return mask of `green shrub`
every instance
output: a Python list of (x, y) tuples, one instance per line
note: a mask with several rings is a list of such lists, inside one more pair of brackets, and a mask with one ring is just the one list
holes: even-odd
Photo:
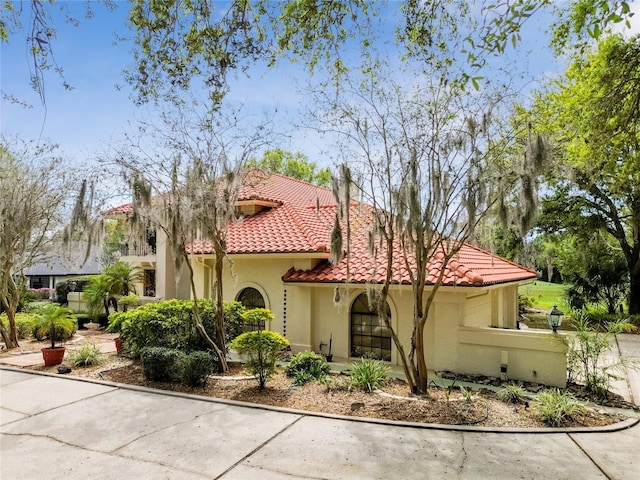
[(300, 370), (296, 372), (295, 371), (293, 382), (293, 384), (298, 386), (306, 384), (311, 382), (315, 380), (315, 378), (312, 374), (307, 371)]
[(104, 355), (95, 344), (85, 344), (76, 349), (70, 351), (67, 358), (67, 362), (71, 363), (74, 366), (85, 366), (96, 365), (102, 362), (104, 358)]
[[(195, 327), (193, 319), (193, 300), (173, 300), (146, 304), (126, 312), (115, 312), (110, 315), (108, 330), (115, 333), (120, 333), (120, 337), (125, 341), (130, 353), (135, 357), (139, 356), (142, 349), (146, 347), (162, 347), (178, 349), (187, 353), (193, 351), (204, 351), (210, 349), (210, 345), (205, 342)], [(216, 306), (211, 300), (199, 300), (198, 304), (201, 321), (209, 337), (213, 339), (217, 338)], [(229, 309), (231, 317), (236, 317), (238, 309), (233, 307)], [(228, 339), (227, 325), (225, 323), (225, 335)], [(231, 329), (236, 329), (232, 319)]]
[(524, 313), (526, 309), (533, 307), (535, 301), (533, 297), (524, 293), (518, 292), (518, 310), (520, 314)]
[(586, 412), (586, 407), (567, 392), (562, 392), (556, 389), (551, 389), (540, 392), (538, 401), (535, 406), (536, 411), (542, 418), (544, 422), (550, 426), (555, 427), (562, 426), (582, 415)]
[(192, 386), (196, 386), (203, 385), (208, 377), (213, 371), (213, 359), (209, 353), (201, 351), (196, 351), (189, 354), (184, 358), (183, 369), (181, 377), (183, 383)]
[(361, 362), (350, 364), (351, 374), (349, 381), (349, 388), (357, 387), (369, 392), (373, 391), (386, 382), (389, 376), (390, 370), (389, 366), (384, 363), (380, 360), (370, 359), (363, 358)]
[(274, 314), (269, 309), (263, 308), (255, 308), (245, 311), (242, 315), (242, 319), (248, 331), (257, 330), (271, 329), (271, 323), (274, 318)]
[(145, 347), (140, 353), (143, 371), (145, 378), (152, 381), (172, 381), (181, 379), (184, 361), (186, 355), (179, 350), (175, 349), (160, 347)]
[(612, 381), (617, 379), (619, 374), (626, 369), (640, 369), (640, 364), (633, 359), (620, 356), (616, 362), (608, 361), (607, 353), (615, 347), (615, 333), (627, 333), (634, 330), (635, 326), (621, 318), (614, 322), (603, 325), (595, 325), (591, 322), (589, 314), (583, 311), (574, 311), (572, 314), (574, 327), (576, 331), (575, 335), (559, 338), (568, 345), (567, 364), (568, 380), (581, 382), (586, 386), (588, 391), (600, 398), (606, 397)]
[(231, 342), (230, 347), (234, 349), (241, 355), (248, 355), (249, 359), (244, 366), (251, 374), (255, 375), (258, 381), (261, 390), (265, 387), (267, 379), (271, 377), (276, 371), (275, 366), (279, 353), (284, 349), (289, 346), (289, 341), (278, 333), (270, 331), (254, 331), (241, 334)]
[(517, 385), (508, 385), (498, 392), (497, 395), (498, 399), (506, 403), (510, 403), (515, 404), (524, 402), (525, 396), (525, 390), (521, 386)]
[[(17, 312), (15, 318), (16, 328), (16, 332), (18, 339), (25, 339), (31, 335), (32, 335), (35, 322), (37, 318), (36, 314), (31, 313)], [(0, 316), (0, 321), (8, 330), (9, 322), (6, 313), (2, 313)]]
[(299, 372), (303, 372), (308, 374), (311, 376), (311, 380), (315, 379), (319, 379), (329, 374), (330, 370), (330, 367), (323, 356), (311, 351), (304, 351), (293, 355), (285, 369), (285, 373), (289, 376), (293, 377), (297, 377)]
[(244, 321), (242, 316), (246, 310), (246, 308), (241, 302), (235, 301), (223, 303), (225, 331), (227, 342), (230, 342), (243, 332)]

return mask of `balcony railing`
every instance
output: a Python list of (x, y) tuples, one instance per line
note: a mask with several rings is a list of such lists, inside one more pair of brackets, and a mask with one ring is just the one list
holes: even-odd
[(139, 245), (135, 243), (130, 244), (121, 244), (120, 249), (121, 256), (125, 257), (128, 256), (149, 256), (156, 255), (156, 250), (155, 245), (151, 245), (147, 244)]

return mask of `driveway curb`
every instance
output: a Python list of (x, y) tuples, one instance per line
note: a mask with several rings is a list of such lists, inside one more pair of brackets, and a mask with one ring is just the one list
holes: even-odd
[(526, 434), (558, 434), (581, 433), (608, 433), (622, 431), (630, 428), (640, 423), (640, 418), (629, 418), (611, 425), (597, 427), (551, 428), (480, 427), (463, 425), (449, 425), (388, 420), (372, 418), (330, 414), (300, 410), (218, 398), (185, 393), (162, 390), (145, 387), (89, 378), (55, 374), (27, 369), (11, 368), (0, 364), (0, 370), (57, 378), (61, 380), (77, 381), (158, 395), (162, 395), (253, 409), (264, 410), (307, 417), (314, 417), (408, 428), (481, 433)]

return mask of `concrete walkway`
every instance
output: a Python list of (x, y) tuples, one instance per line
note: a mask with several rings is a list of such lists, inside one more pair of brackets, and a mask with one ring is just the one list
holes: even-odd
[[(267, 480), (302, 479), (422, 479), (452, 477), (464, 479), (637, 479), (640, 425), (618, 431), (545, 433), (496, 432), (465, 429), (428, 428), (313, 416), (295, 412), (262, 409), (231, 402), (223, 402), (102, 382), (9, 369), (0, 369), (0, 478), (17, 480), (50, 479), (263, 479)], [(638, 420), (629, 420), (627, 427)]]
[[(157, 391), (106, 382), (99, 382), (2, 367), (0, 371), (0, 479), (25, 480), (42, 479), (263, 479), (267, 480), (314, 479), (438, 479), (449, 476), (462, 479), (640, 479), (640, 426), (634, 418), (616, 426), (589, 432), (571, 431), (553, 431), (482, 430), (471, 427), (434, 427), (321, 416)], [(627, 378), (616, 387), (628, 399), (640, 402), (640, 372), (628, 372)], [(618, 348), (622, 354), (640, 359), (640, 336), (622, 335), (618, 337)]]

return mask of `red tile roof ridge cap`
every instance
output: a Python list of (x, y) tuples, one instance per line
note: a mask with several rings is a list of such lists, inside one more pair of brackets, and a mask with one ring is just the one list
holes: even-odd
[(298, 217), (297, 213), (294, 208), (292, 208), (290, 204), (284, 203), (279, 208), (285, 209), (303, 234), (307, 239), (310, 245), (316, 249), (315, 251), (327, 252), (327, 243), (320, 241), (317, 237), (317, 235), (308, 228), (305, 222), (304, 222)]
[(279, 173), (266, 171), (265, 173), (268, 175), (276, 176), (288, 181), (291, 181), (304, 184), (315, 188), (324, 190), (328, 191), (332, 191), (330, 188), (311, 183), (311, 182), (306, 181), (292, 177)]

